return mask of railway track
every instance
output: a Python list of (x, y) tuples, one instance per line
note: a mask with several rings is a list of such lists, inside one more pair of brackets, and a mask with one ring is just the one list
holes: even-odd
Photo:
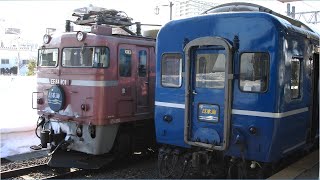
[(41, 164), (43, 165), (38, 165), (27, 167), (12, 170), (1, 172), (0, 176), (2, 180), (3, 179), (11, 179), (21, 177), (19, 178), (28, 179), (60, 179), (65, 178), (73, 173), (81, 171), (81, 169), (73, 168), (52, 168), (45, 164)]

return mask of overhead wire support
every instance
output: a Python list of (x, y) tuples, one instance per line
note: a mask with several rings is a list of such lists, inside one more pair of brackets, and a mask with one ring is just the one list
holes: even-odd
[(299, 20), (302, 18), (308, 23), (310, 23), (315, 24), (320, 23), (320, 11), (309, 11), (307, 12), (296, 12), (295, 15), (296, 19)]

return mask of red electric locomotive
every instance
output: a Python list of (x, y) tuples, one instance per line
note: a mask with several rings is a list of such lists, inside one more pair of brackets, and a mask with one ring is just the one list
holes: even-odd
[[(97, 12), (90, 12), (82, 14), (73, 14), (79, 18), (73, 24), (91, 26), (91, 32), (80, 31), (76, 32), (70, 32), (70, 20), (66, 24), (66, 32), (61, 34), (45, 35), (43, 47), (39, 48), (37, 74), (37, 92), (33, 92), (33, 99), (37, 99), (33, 103), (34, 108), (38, 109), (39, 118), (36, 131), (41, 140), (42, 148), (47, 147), (48, 142), (52, 151), (48, 154), (52, 155), (49, 165), (53, 166), (64, 167), (97, 168), (108, 161), (100, 159), (108, 156), (125, 156), (135, 152), (145, 151), (155, 144), (153, 115), (154, 105), (155, 59), (155, 39), (141, 36), (140, 23), (132, 23), (132, 19), (115, 10), (105, 10)], [(113, 27), (117, 27), (130, 35), (113, 34)], [(128, 27), (135, 24), (137, 32), (133, 33)]]

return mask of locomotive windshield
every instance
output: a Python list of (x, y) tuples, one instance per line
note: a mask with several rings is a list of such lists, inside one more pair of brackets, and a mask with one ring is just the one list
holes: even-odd
[(63, 48), (62, 66), (67, 67), (107, 67), (109, 66), (110, 56), (109, 49), (105, 47), (86, 47), (82, 48), (78, 47), (80, 48)]
[(38, 66), (43, 67), (53, 67), (57, 66), (58, 58), (58, 49), (39, 49), (38, 52)]

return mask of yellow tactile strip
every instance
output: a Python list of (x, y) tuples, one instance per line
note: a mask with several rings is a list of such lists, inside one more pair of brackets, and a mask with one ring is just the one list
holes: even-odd
[(316, 150), (302, 159), (295, 163), (291, 165), (279, 172), (268, 178), (269, 179), (293, 179), (295, 178), (307, 170), (312, 168), (313, 167), (318, 163), (319, 163), (319, 150)]

